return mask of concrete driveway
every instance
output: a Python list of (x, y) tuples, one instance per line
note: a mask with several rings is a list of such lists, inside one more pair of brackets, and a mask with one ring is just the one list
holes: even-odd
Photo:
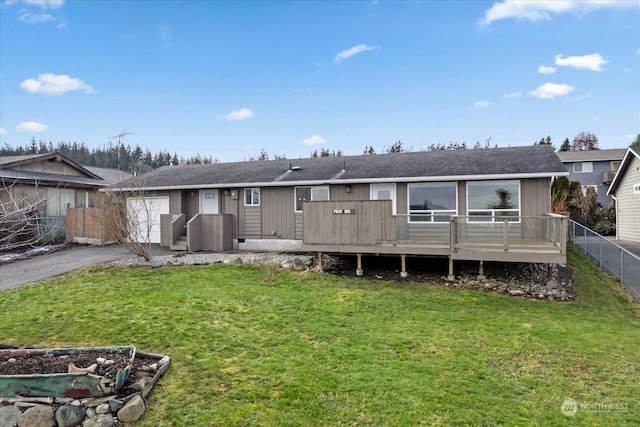
[[(25, 284), (35, 282), (67, 273), (87, 266), (133, 257), (133, 255), (124, 248), (118, 245), (110, 245), (106, 246), (77, 246), (18, 261), (0, 266), (0, 291)], [(159, 255), (159, 247), (155, 247), (151, 249), (153, 255)]]

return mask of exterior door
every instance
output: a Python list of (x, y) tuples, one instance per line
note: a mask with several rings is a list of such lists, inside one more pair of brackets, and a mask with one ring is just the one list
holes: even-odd
[(396, 188), (395, 184), (371, 184), (371, 192), (370, 196), (371, 200), (392, 200), (392, 214), (395, 215), (396, 213)]
[(219, 189), (209, 189), (207, 190), (200, 190), (200, 213), (205, 214), (219, 214)]

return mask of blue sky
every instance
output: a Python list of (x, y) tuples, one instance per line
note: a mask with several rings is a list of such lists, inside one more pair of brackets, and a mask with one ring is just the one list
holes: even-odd
[(361, 154), (365, 146), (372, 146), (379, 152), (400, 139), (406, 149), (421, 150), (432, 144), (489, 142), (501, 146), (529, 145), (549, 134), (556, 145), (582, 131), (597, 134), (601, 148), (624, 148), (640, 133), (640, 1), (319, 1), (160, 1), (0, 0), (0, 142), (16, 146), (28, 144), (31, 139), (85, 143), (90, 148), (107, 145), (110, 137), (126, 130), (125, 143), (188, 157), (199, 153), (224, 161), (241, 161), (263, 149), (272, 156), (307, 157), (316, 149), (342, 150), (346, 156)]

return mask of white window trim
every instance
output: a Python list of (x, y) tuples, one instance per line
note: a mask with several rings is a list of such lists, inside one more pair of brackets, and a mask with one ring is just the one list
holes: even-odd
[[(575, 162), (577, 163), (573, 163), (573, 173), (593, 173), (593, 162)], [(580, 170), (576, 170), (576, 165), (581, 165)], [(588, 170), (585, 170), (585, 166), (589, 166), (586, 169)]]
[(392, 213), (392, 215), (396, 215), (396, 204), (397, 206), (396, 199), (396, 184), (394, 183), (388, 184), (370, 184), (370, 200), (379, 200), (374, 198), (374, 193), (375, 189), (384, 189), (386, 188), (391, 189)]
[[(244, 191), (244, 206), (260, 206), (261, 202), (261, 193), (260, 188), (254, 187), (250, 187), (252, 188), (245, 188)], [(253, 191), (256, 190), (258, 195), (258, 203), (253, 203)], [(247, 191), (251, 191), (251, 203), (247, 203)]]
[(297, 210), (297, 189), (302, 188), (308, 188), (311, 190), (310, 192), (311, 200), (309, 201), (313, 201), (313, 191), (314, 189), (319, 190), (327, 190), (328, 198), (327, 200), (331, 200), (330, 186), (326, 185), (322, 185), (320, 186), (298, 186), (294, 187), (294, 212), (300, 213), (303, 211), (301, 210)]
[[(443, 182), (421, 182), (409, 183), (407, 186), (407, 202), (408, 222), (418, 224), (443, 224), (443, 222), (434, 220), (435, 216), (450, 215), (457, 215), (458, 211), (458, 183), (454, 181)], [(424, 184), (453, 184), (455, 188), (455, 199), (456, 203), (455, 210), (411, 210), (410, 205), (411, 205), (410, 198), (410, 187), (415, 184), (415, 185)], [(425, 221), (412, 219), (412, 214), (423, 216), (431, 216), (430, 221)]]
[(636, 195), (640, 195), (640, 183), (637, 183), (633, 185), (633, 194)]
[[(467, 222), (477, 224), (502, 222), (505, 218), (500, 216), (500, 213), (515, 212), (517, 213), (518, 220), (509, 222), (516, 223), (521, 223), (522, 191), (521, 180), (503, 180), (493, 181), (489, 180), (487, 181), (470, 181), (466, 183), (466, 195), (467, 217)], [(488, 182), (495, 183), (518, 182), (518, 209), (469, 209), (469, 184), (478, 183), (485, 183)], [(473, 220), (472, 217), (471, 212), (486, 212), (491, 210), (491, 220)], [(496, 215), (500, 218), (496, 220)]]

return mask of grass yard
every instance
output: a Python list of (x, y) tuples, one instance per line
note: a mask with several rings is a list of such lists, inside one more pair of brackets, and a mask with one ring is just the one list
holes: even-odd
[[(572, 249), (568, 261), (576, 270), (577, 301), (569, 303), (530, 300), (477, 291), (467, 291), (409, 282), (402, 283), (339, 278), (328, 274), (298, 273), (259, 266), (222, 265), (111, 270), (95, 267), (39, 283), (0, 292), (0, 341), (17, 343), (32, 347), (134, 345), (141, 351), (169, 354), (173, 363), (150, 395), (148, 411), (137, 426), (298, 426), (369, 425), (392, 426), (525, 426), (532, 425), (636, 426), (640, 424), (640, 307), (619, 290), (620, 286)], [(560, 407), (566, 398), (574, 398), (579, 406), (574, 417), (564, 416)]]

